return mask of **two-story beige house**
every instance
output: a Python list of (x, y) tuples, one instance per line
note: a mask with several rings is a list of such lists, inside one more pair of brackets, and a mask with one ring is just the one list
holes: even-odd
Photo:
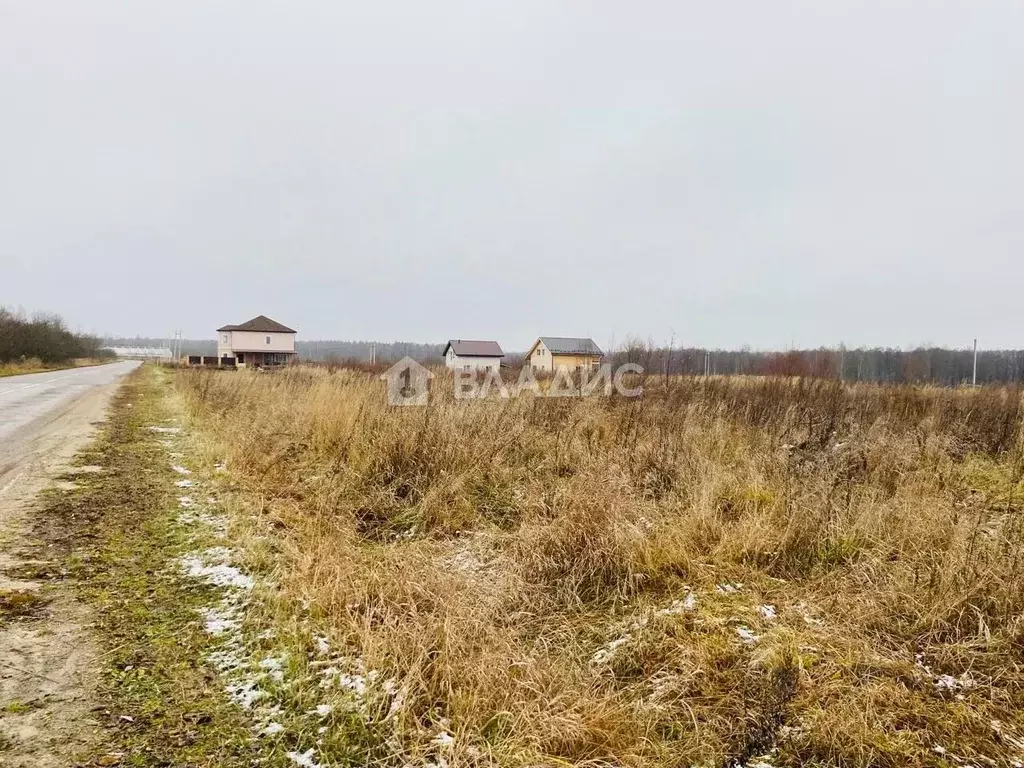
[(534, 342), (526, 356), (527, 363), (536, 371), (553, 372), (558, 369), (576, 371), (589, 370), (600, 365), (603, 353), (593, 340), (588, 338), (540, 337)]
[(218, 329), (218, 357), (223, 364), (227, 358), (240, 366), (267, 367), (287, 364), (298, 358), (295, 347), (296, 331), (285, 326), (265, 316), (261, 315), (239, 325), (227, 325)]

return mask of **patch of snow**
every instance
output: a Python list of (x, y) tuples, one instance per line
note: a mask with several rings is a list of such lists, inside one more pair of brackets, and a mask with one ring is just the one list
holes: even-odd
[(217, 608), (203, 608), (199, 610), (205, 621), (205, 629), (207, 633), (216, 636), (221, 635), (227, 632), (233, 632), (239, 629), (241, 623), (236, 610)]
[(343, 688), (355, 694), (358, 699), (366, 695), (367, 681), (366, 677), (360, 674), (340, 674), (337, 679), (338, 685)]
[(455, 570), (465, 572), (476, 572), (481, 570), (486, 567), (486, 563), (480, 560), (473, 552), (464, 549), (459, 551), (444, 561), (446, 566)]
[(225, 691), (231, 699), (245, 710), (250, 710), (256, 702), (267, 696), (266, 692), (258, 688), (257, 682), (247, 680), (231, 684), (225, 687)]
[(740, 582), (734, 583), (725, 583), (717, 585), (716, 590), (721, 594), (735, 594), (741, 591), (744, 587), (744, 583)]
[(178, 498), (179, 506), (182, 508), (187, 509), (193, 507), (195, 504), (194, 500), (188, 496), (183, 496)]
[(317, 651), (319, 655), (327, 655), (330, 651), (330, 645), (327, 638), (323, 636), (316, 636), (315, 640), (317, 647)]
[(153, 432), (159, 433), (172, 434), (177, 434), (181, 432), (181, 428), (177, 427), (171, 427), (151, 426), (147, 428)]
[(191, 554), (182, 558), (181, 564), (188, 576), (202, 580), (211, 585), (223, 587), (230, 587), (249, 590), (256, 584), (253, 579), (238, 568), (221, 562), (209, 563), (203, 555)]
[(617, 649), (630, 641), (631, 637), (627, 635), (618, 638), (610, 642), (604, 647), (595, 653), (591, 660), (591, 664), (601, 664), (605, 663), (611, 659)]
[(942, 690), (954, 691), (961, 690), (969, 690), (975, 686), (975, 682), (969, 673), (965, 673), (958, 677), (954, 677), (947, 674), (939, 675), (935, 677), (935, 685), (937, 689)]
[(300, 753), (293, 751), (286, 752), (286, 756), (300, 768), (320, 768), (320, 765), (314, 760), (315, 750), (310, 749), (304, 753)]
[(757, 643), (761, 637), (745, 626), (741, 626), (736, 629), (737, 634), (744, 644), (752, 645)]
[(405, 702), (405, 696), (400, 690), (394, 697), (390, 706), (387, 714), (384, 719), (386, 722), (395, 716), (403, 709)]
[(316, 715), (320, 717), (325, 717), (329, 715), (333, 710), (332, 705), (328, 704), (321, 704), (316, 706), (313, 710), (309, 711), (308, 714)]
[(261, 731), (261, 735), (272, 736), (277, 735), (285, 730), (284, 726), (276, 722), (269, 722)]
[(269, 677), (276, 682), (283, 682), (284, 678), (284, 660), (279, 658), (269, 657), (259, 662), (259, 668), (265, 670)]
[(223, 673), (235, 670), (246, 665), (247, 662), (239, 651), (232, 649), (225, 649), (227, 650), (216, 651), (209, 654), (207, 660), (219, 671)]
[(674, 600), (668, 607), (657, 610), (656, 615), (675, 615), (695, 610), (697, 606), (696, 596), (691, 592), (683, 600)]
[(184, 512), (179, 514), (177, 519), (180, 524), (190, 526), (200, 523), (207, 526), (213, 530), (217, 535), (222, 536), (226, 534), (228, 524), (226, 518), (208, 513), (200, 512), (194, 513)]
[(759, 606), (759, 612), (764, 619), (769, 620), (775, 620), (777, 617), (777, 613), (776, 608), (772, 605), (766, 605), (768, 604)]
[(435, 736), (433, 743), (438, 746), (445, 748), (450, 747), (454, 742), (454, 738), (449, 733), (442, 731)]
[(175, 485), (180, 488), (186, 488), (191, 487), (194, 485), (193, 481), (185, 479), (187, 480), (181, 480), (176, 482)]
[(180, 465), (172, 465), (171, 469), (177, 473), (184, 475), (188, 475), (192, 474), (192, 471)]

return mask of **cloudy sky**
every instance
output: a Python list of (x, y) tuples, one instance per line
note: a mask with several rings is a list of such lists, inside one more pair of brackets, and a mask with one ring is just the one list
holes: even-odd
[(434, 340), (495, 337), (510, 349), (524, 348), (538, 335), (592, 335), (601, 345), (633, 336), (713, 346), (968, 344), (977, 335), (985, 347), (1024, 347), (1024, 3), (980, 1), (632, 2), (597, 0), (194, 1), (94, 0), (0, 0), (0, 305), (61, 312), (75, 328), (101, 333), (213, 337), (214, 328), (263, 313), (300, 330), (300, 338)]

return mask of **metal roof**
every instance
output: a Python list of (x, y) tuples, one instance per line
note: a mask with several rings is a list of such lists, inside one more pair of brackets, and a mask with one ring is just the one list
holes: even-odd
[(588, 338), (550, 337), (540, 337), (539, 341), (543, 342), (549, 351), (553, 354), (574, 354), (604, 356), (601, 350), (592, 339)]
[(501, 357), (505, 356), (497, 341), (470, 340), (449, 340), (441, 355), (447, 355), (448, 349), (453, 349), (456, 355), (462, 356), (481, 357)]
[(277, 333), (295, 333), (297, 332), (263, 315), (260, 315), (240, 325), (227, 325), (217, 329), (218, 332), (227, 331), (245, 331)]

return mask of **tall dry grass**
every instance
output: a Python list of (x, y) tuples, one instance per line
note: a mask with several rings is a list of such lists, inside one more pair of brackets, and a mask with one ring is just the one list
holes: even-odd
[[(455, 402), (440, 378), (430, 408), (387, 408), (381, 383), (364, 373), (299, 368), (268, 375), (180, 371), (177, 384), (213, 458), (226, 458), (238, 492), (273, 528), (276, 573), (287, 599), (312, 605), (316, 621), (353, 656), (397, 683), (398, 698), (334, 745), (340, 762), (402, 765), (443, 759), (450, 765), (753, 765), (931, 765), (955, 760), (1006, 766), (1024, 758), (1024, 565), (1021, 394), (1008, 388), (967, 391), (762, 379), (652, 381), (644, 398), (537, 399)], [(439, 755), (439, 729), (455, 737)]]

